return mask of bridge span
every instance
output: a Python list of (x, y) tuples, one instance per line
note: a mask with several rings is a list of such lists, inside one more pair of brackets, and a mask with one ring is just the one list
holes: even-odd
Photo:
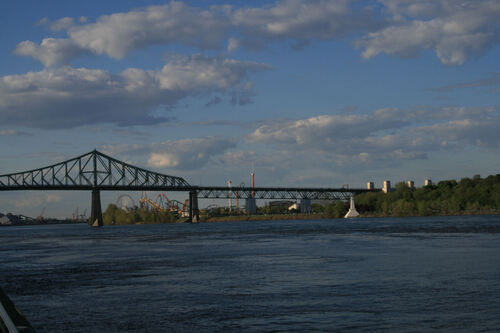
[(231, 188), (219, 186), (201, 186), (191, 185), (181, 177), (162, 174), (131, 165), (95, 150), (93, 151), (59, 163), (37, 169), (9, 174), (0, 175), (0, 191), (31, 190), (83, 190), (92, 192), (91, 220), (93, 225), (102, 226), (103, 222), (100, 195), (100, 191), (173, 191), (189, 193), (189, 221), (199, 217), (198, 208), (198, 198), (243, 199), (294, 199), (347, 200), (355, 194), (374, 190), (362, 189), (337, 188), (257, 187), (235, 187)]

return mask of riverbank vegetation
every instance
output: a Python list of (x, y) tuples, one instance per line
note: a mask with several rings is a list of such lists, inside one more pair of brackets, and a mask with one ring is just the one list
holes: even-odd
[(140, 208), (128, 211), (126, 211), (118, 207), (114, 204), (110, 204), (107, 208), (103, 215), (103, 221), (104, 225), (121, 225), (126, 224), (149, 223), (172, 223), (178, 221), (178, 217), (174, 214), (168, 211), (158, 212), (150, 210), (145, 207)]
[(355, 199), (357, 209), (362, 215), (383, 216), (415, 216), (448, 215), (480, 214), (495, 213), (500, 205), (500, 175), (489, 176), (485, 179), (477, 175), (472, 178), (464, 178), (459, 181), (451, 180), (440, 181), (435, 185), (430, 185), (419, 188), (410, 188), (404, 183), (397, 183), (394, 191), (389, 193), (377, 192), (369, 192), (357, 195)]
[[(464, 178), (459, 181), (453, 180), (440, 181), (436, 184), (418, 188), (409, 188), (406, 183), (397, 183), (393, 191), (388, 193), (378, 192), (368, 192), (360, 194), (355, 197), (356, 208), (364, 217), (373, 216), (381, 217), (390, 216), (420, 216), (443, 215), (490, 214), (500, 214), (500, 175), (490, 176), (483, 178), (477, 175), (472, 178)], [(248, 215), (244, 210), (219, 207), (200, 211), (200, 222), (231, 221), (240, 221), (292, 219), (342, 218), (348, 210), (349, 202), (338, 201), (327, 205), (312, 204), (310, 214), (301, 213), (289, 210), (287, 205), (277, 206), (266, 205), (258, 208), (256, 215)], [(148, 209), (144, 207), (129, 211), (125, 211), (110, 203), (103, 215), (104, 225), (110, 225), (148, 223), (165, 223), (183, 222), (188, 219), (167, 211), (160, 212)]]

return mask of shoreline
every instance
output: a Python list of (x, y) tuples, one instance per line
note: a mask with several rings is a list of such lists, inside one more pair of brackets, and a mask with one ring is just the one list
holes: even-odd
[[(284, 214), (262, 215), (241, 215), (229, 216), (213, 217), (206, 219), (201, 219), (197, 223), (226, 222), (253, 221), (289, 220), (330, 219), (344, 219), (343, 217), (339, 218), (329, 217), (322, 213), (318, 213), (314, 214)], [(496, 210), (481, 210), (479, 211), (470, 211), (462, 212), (459, 214), (446, 214), (424, 215), (400, 215), (402, 216), (379, 214), (363, 213), (354, 219), (361, 218), (359, 219), (370, 218), (394, 218), (417, 217), (430, 217), (453, 216), (470, 216), (493, 215), (500, 215), (500, 211)]]
[[(308, 220), (331, 219), (344, 219), (343, 217), (339, 218), (329, 217), (323, 213), (303, 214), (300, 213), (296, 214), (285, 214), (241, 215), (211, 217), (209, 218), (203, 217), (198, 221), (193, 223), (233, 222), (252, 221), (294, 220)], [(353, 219), (378, 218), (394, 218), (417, 217), (426, 217), (457, 216), (470, 216), (493, 215), (500, 215), (500, 210), (481, 210), (479, 211), (466, 211), (459, 214), (446, 214), (424, 215), (409, 215), (401, 216), (378, 214), (364, 213)], [(87, 223), (86, 221), (82, 222), (78, 222), (62, 220), (52, 220), (50, 223), (26, 223), (6, 224), (0, 225), (0, 227), (19, 226), (25, 226), (57, 224), (78, 224)], [(136, 225), (153, 224), (155, 223), (138, 222), (133, 223), (123, 224), (115, 224), (118, 225)], [(171, 223), (190, 223), (186, 221), (176, 221)], [(114, 226), (112, 225), (104, 225), (107, 226)]]

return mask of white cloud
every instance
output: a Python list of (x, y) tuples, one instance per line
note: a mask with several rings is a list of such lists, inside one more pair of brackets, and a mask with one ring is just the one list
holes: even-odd
[(271, 6), (235, 10), (232, 6), (214, 6), (204, 9), (189, 6), (181, 2), (173, 1), (165, 5), (151, 6), (144, 9), (101, 16), (93, 24), (80, 20), (81, 25), (75, 25), (75, 20), (67, 17), (53, 22), (48, 25), (55, 31), (66, 30), (69, 38), (53, 41), (43, 43), (39, 46), (31, 42), (27, 48), (28, 41), (19, 44), (16, 50), (16, 54), (33, 57), (47, 66), (66, 64), (83, 53), (100, 55), (104, 54), (115, 59), (121, 59), (131, 52), (154, 45), (170, 45), (178, 43), (196, 47), (201, 50), (212, 49), (220, 49), (227, 44), (228, 53), (242, 46), (253, 48), (263, 46), (273, 40), (284, 41), (291, 40), (298, 46), (304, 45), (315, 39), (322, 40), (332, 39), (344, 36), (350, 32), (362, 30), (376, 23), (367, 9), (356, 10), (350, 9), (351, 0), (334, 1), (318, 0), (282, 0)]
[[(480, 54), (497, 42), (500, 38), (499, 27), (500, 3), (495, 0), (479, 0), (475, 1), (447, 0), (436, 1), (432, 3), (426, 2), (395, 0), (380, 0), (388, 6), (389, 10), (395, 17), (395, 22), (389, 26), (381, 30), (369, 33), (355, 44), (359, 47), (364, 48), (363, 57), (371, 58), (382, 52), (403, 57), (412, 57), (417, 56), (421, 50), (434, 50), (442, 63), (449, 65), (462, 65), (470, 56)], [(428, 16), (427, 20), (421, 17)]]
[(181, 44), (202, 50), (227, 48), (228, 53), (242, 47), (258, 50), (273, 42), (291, 42), (293, 47), (299, 48), (316, 40), (331, 40), (349, 37), (359, 38), (354, 45), (363, 49), (363, 57), (370, 58), (382, 53), (405, 57), (415, 57), (423, 50), (434, 50), (443, 64), (460, 65), (472, 56), (481, 54), (500, 40), (499, 30), (500, 3), (496, 0), (479, 0), (473, 1), (451, 0), (377, 0), (380, 6), (353, 0), (282, 0), (268, 6), (236, 8), (232, 6), (212, 6), (207, 9), (192, 7), (182, 2), (172, 1), (167, 4), (127, 12), (101, 16), (94, 22), (88, 23), (84, 17), (78, 20), (80, 24), (76, 24), (73, 18), (66, 17), (51, 23), (46, 18), (41, 21), (55, 31), (66, 30), (68, 38), (60, 39), (45, 38), (40, 45), (27, 41), (20, 43), (15, 52), (20, 55), (30, 56), (40, 61), (46, 66), (63, 65), (83, 54), (106, 55), (115, 59), (121, 59), (132, 52), (155, 45), (170, 45)]
[(355, 177), (345, 176), (355, 171), (371, 178), (376, 170), (385, 170), (425, 160), (431, 155), (449, 156), (466, 152), (469, 147), (480, 148), (481, 151), (499, 153), (500, 143), (497, 133), (500, 125), (500, 109), (484, 107), (472, 108), (458, 107), (404, 109), (388, 108), (376, 110), (368, 114), (334, 115), (324, 115), (296, 120), (281, 120), (258, 125), (246, 138), (222, 138), (216, 137), (192, 138), (149, 144), (106, 146), (105, 150), (112, 155), (141, 157), (150, 167), (157, 168), (170, 174), (188, 173), (195, 179), (202, 178), (201, 169), (207, 169), (209, 174), (218, 175), (213, 181), (204, 178), (203, 183), (220, 183), (229, 176), (235, 185), (247, 180), (249, 171), (254, 163), (261, 182), (272, 186), (289, 185), (300, 186), (314, 184), (318, 186), (338, 186), (346, 182), (352, 182)]
[(103, 147), (106, 152), (113, 155), (144, 154), (148, 156), (147, 164), (152, 167), (162, 169), (187, 170), (191, 170), (200, 168), (207, 164), (210, 160), (217, 156), (222, 155), (228, 150), (236, 147), (238, 139), (218, 137), (205, 137), (201, 138), (192, 138), (176, 140), (171, 140), (158, 143), (128, 145), (130, 144), (118, 145), (109, 145)]
[(14, 52), (16, 55), (29, 56), (41, 62), (44, 66), (49, 67), (68, 63), (77, 56), (87, 53), (87, 51), (77, 46), (69, 39), (65, 39), (45, 38), (39, 46), (30, 41), (24, 41), (18, 44)]
[(153, 150), (148, 161), (148, 165), (158, 168), (183, 169), (196, 169), (203, 166), (213, 157), (222, 154), (227, 150), (236, 146), (236, 141), (233, 139), (210, 137), (203, 138), (185, 139), (173, 141), (169, 141), (154, 145)]
[(71, 27), (75, 24), (75, 20), (73, 18), (69, 17), (65, 17), (54, 21), (49, 24), (49, 28), (50, 30), (55, 32), (69, 29)]
[(190, 96), (208, 96), (213, 93), (248, 94), (248, 77), (250, 73), (268, 69), (268, 65), (220, 58), (212, 58), (200, 55), (174, 57), (159, 70), (128, 69), (117, 75), (113, 75), (104, 70), (64, 67), (19, 75), (8, 75), (0, 78), (0, 121), (4, 124), (20, 125), (43, 128), (56, 128), (71, 127), (99, 123), (113, 123), (121, 125), (145, 124), (161, 121), (152, 117), (151, 112), (159, 107), (172, 108), (183, 98)]
[(500, 147), (496, 129), (500, 126), (500, 114), (497, 108), (468, 108), (448, 107), (439, 109), (417, 109), (413, 110), (381, 109), (367, 115), (325, 115), (299, 120), (261, 126), (248, 136), (247, 141), (251, 143), (262, 143), (276, 146), (282, 151), (313, 151), (317, 154), (330, 155), (334, 159), (358, 159), (362, 162), (368, 162), (384, 160), (416, 159), (425, 158), (427, 153), (435, 151), (461, 149), (468, 145), (495, 148)]
[(292, 0), (282, 0), (272, 6), (259, 8), (247, 8), (236, 10), (231, 17), (231, 21), (234, 27), (239, 30), (248, 44), (253, 42), (257, 39), (272, 40), (294, 40), (298, 46), (306, 44), (315, 39), (326, 40), (342, 37), (351, 32), (358, 31), (376, 25), (373, 16), (365, 9), (352, 10), (351, 5), (352, 1), (344, 0), (338, 1), (318, 0), (314, 1)]
[(236, 140), (228, 138), (209, 137), (203, 138), (194, 138), (171, 141), (167, 141), (162, 143), (156, 144), (151, 147), (152, 151), (148, 163), (149, 165), (158, 168), (183, 169), (196, 169), (203, 166), (213, 157), (222, 154), (227, 150), (236, 147)]
[(180, 43), (197, 47), (201, 49), (217, 48), (224, 38), (227, 28), (227, 22), (217, 9), (207, 10), (190, 7), (181, 2), (172, 1), (168, 4), (159, 6), (151, 6), (143, 10), (136, 10), (128, 12), (102, 16), (94, 23), (74, 27), (68, 31), (69, 38), (77, 45), (96, 54), (105, 54), (116, 59), (121, 59), (127, 54), (137, 49), (157, 44), (165, 44)]

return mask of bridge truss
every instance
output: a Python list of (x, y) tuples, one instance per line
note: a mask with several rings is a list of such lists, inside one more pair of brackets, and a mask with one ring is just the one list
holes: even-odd
[(257, 187), (253, 188), (249, 187), (235, 187), (231, 188), (225, 187), (201, 187), (196, 187), (199, 198), (242, 199), (248, 198), (263, 199), (278, 199), (297, 200), (301, 199), (320, 200), (349, 200), (351, 196), (361, 193), (369, 191), (365, 189), (331, 188), (292, 188), (270, 187)]
[(369, 190), (361, 189), (333, 188), (315, 188), (239, 187), (195, 186), (191, 185), (181, 177), (166, 175), (133, 166), (95, 150), (86, 154), (42, 168), (9, 174), (0, 175), (0, 191), (25, 190), (92, 190), (92, 198), (91, 220), (94, 225), (103, 226), (100, 196), (100, 190), (133, 191), (178, 191), (189, 192), (189, 209), (190, 221), (194, 215), (198, 216), (198, 198), (243, 199), (290, 199), (347, 200), (354, 195)]
[(0, 175), (0, 191), (25, 190), (92, 190), (92, 201), (91, 220), (95, 226), (103, 226), (100, 196), (100, 190), (161, 190), (188, 191), (192, 188), (183, 178), (174, 176), (166, 175), (139, 168), (113, 158), (95, 150), (86, 154), (42, 168), (4, 175)]
[(0, 190), (92, 190), (97, 188), (101, 190), (152, 190), (159, 189), (163, 190), (191, 187), (183, 178), (161, 174), (133, 166), (94, 150), (88, 153), (69, 160), (45, 167), (28, 171), (4, 175), (0, 175)]

